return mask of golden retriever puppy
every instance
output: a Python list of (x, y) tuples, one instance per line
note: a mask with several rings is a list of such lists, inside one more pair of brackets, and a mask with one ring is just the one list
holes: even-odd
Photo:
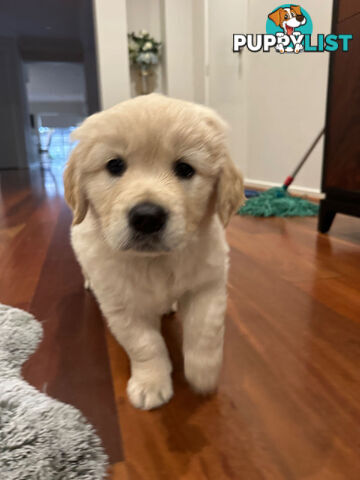
[(169, 356), (160, 331), (160, 318), (177, 302), (184, 329), (183, 351), (186, 378), (195, 390), (204, 393), (212, 391), (216, 385), (222, 361), (228, 256), (224, 227), (243, 202), (243, 180), (229, 156), (226, 144), (226, 124), (209, 108), (155, 94), (134, 98), (90, 117), (77, 129), (74, 136), (79, 142), (73, 151), (64, 174), (66, 200), (73, 211), (72, 244), (86, 281), (95, 295), (111, 330), (131, 359), (131, 376), (127, 388), (128, 397), (135, 407), (146, 409), (157, 407), (169, 400), (173, 394)]

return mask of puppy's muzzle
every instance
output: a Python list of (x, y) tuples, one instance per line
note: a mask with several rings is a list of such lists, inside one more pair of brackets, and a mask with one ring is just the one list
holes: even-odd
[(149, 202), (144, 202), (136, 205), (129, 210), (128, 218), (129, 224), (133, 231), (141, 235), (149, 235), (161, 232), (165, 228), (168, 216), (167, 213), (162, 206)]
[(300, 22), (300, 23), (303, 22), (305, 17), (304, 16), (300, 14), (301, 15), (297, 15), (296, 18), (296, 20)]

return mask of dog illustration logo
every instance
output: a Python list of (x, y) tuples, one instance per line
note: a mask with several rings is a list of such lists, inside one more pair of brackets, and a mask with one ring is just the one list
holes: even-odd
[[(276, 50), (281, 53), (295, 53), (297, 54), (304, 50), (304, 47), (301, 40), (304, 38), (303, 34), (312, 32), (312, 23), (309, 15), (301, 6), (297, 5), (286, 4), (277, 8), (268, 15), (267, 32), (272, 33), (277, 35), (280, 41), (276, 46)], [(287, 41), (290, 36), (291, 42)], [(284, 38), (285, 34), (288, 38)]]
[(293, 34), (294, 30), (301, 25), (304, 25), (306, 22), (306, 17), (302, 14), (300, 6), (291, 5), (290, 8), (279, 8), (267, 16), (278, 26), (281, 26), (283, 29), (285, 34), (289, 35)]
[(254, 53), (269, 53), (272, 49), (281, 54), (289, 54), (293, 53), (298, 54), (302, 52), (308, 53), (313, 52), (323, 53), (324, 52), (335, 52), (338, 50), (348, 53), (350, 44), (353, 38), (353, 34), (348, 34), (318, 33), (312, 36), (313, 30), (313, 25), (312, 20), (308, 12), (301, 5), (283, 4), (276, 8), (267, 15), (266, 24), (266, 33), (233, 33), (233, 52), (240, 52), (245, 48)]

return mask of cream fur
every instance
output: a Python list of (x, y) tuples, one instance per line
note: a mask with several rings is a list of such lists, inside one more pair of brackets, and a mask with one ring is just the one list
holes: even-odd
[[(73, 151), (64, 175), (66, 199), (74, 214), (71, 238), (73, 247), (84, 274), (86, 286), (90, 286), (96, 297), (114, 335), (127, 352), (131, 361), (131, 376), (127, 389), (130, 400), (134, 406), (145, 409), (157, 408), (172, 397), (171, 365), (166, 347), (160, 332), (160, 319), (177, 300), (179, 313), (184, 325), (184, 360), (186, 377), (195, 390), (205, 393), (215, 389), (222, 359), (228, 254), (223, 225), (227, 224), (231, 216), (243, 202), (243, 187), (242, 178), (229, 157), (226, 145), (226, 124), (209, 108), (153, 94), (124, 102), (108, 110), (89, 117), (74, 133), (79, 143)], [(169, 213), (168, 222), (161, 238), (151, 251), (143, 252), (134, 250), (127, 214), (131, 207), (141, 201), (151, 201), (162, 205)], [(191, 164), (196, 170), (195, 176), (189, 180), (181, 180), (173, 174), (173, 163), (180, 158)], [(105, 167), (107, 161), (118, 156), (124, 158), (129, 166), (122, 177), (112, 177)]]

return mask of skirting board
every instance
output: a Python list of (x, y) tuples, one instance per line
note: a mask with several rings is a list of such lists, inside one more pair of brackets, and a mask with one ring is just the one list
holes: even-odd
[[(305, 195), (312, 198), (321, 199), (326, 196), (317, 189), (311, 188), (296, 185), (292, 185), (294, 186), (289, 187), (289, 192), (296, 195)], [(245, 178), (244, 183), (246, 188), (251, 188), (268, 189), (274, 187), (280, 187), (282, 184), (271, 182), (264, 181)]]

